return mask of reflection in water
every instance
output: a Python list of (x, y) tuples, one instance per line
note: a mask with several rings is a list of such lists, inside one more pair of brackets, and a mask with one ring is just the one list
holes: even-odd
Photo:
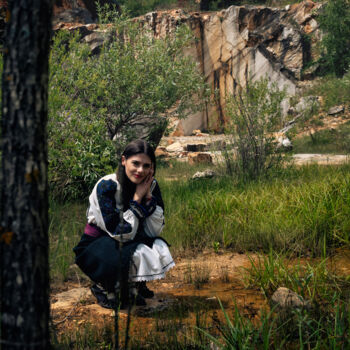
[(225, 322), (223, 313), (221, 309), (220, 303), (230, 317), (234, 317), (236, 306), (241, 314), (253, 320), (259, 320), (259, 311), (262, 309), (268, 310), (268, 306), (262, 294), (258, 291), (244, 289), (236, 282), (225, 283), (215, 280), (205, 284), (198, 290), (194, 286), (186, 284), (179, 288), (175, 288), (161, 294), (157, 294), (153, 300), (148, 301), (148, 308), (136, 308), (133, 312), (133, 327), (131, 327), (131, 335), (134, 346), (145, 346), (145, 344), (152, 344), (166, 341), (181, 342), (181, 345), (188, 338), (203, 336), (203, 333), (198, 334), (197, 327), (215, 333), (215, 329), (220, 324)]

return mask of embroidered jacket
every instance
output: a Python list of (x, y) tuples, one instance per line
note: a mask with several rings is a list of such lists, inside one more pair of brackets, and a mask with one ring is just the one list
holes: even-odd
[(89, 198), (89, 207), (87, 211), (87, 215), (88, 223), (95, 225), (107, 233), (113, 238), (119, 241), (126, 241), (133, 240), (139, 228), (139, 225), (142, 225), (143, 230), (148, 236), (153, 237), (159, 236), (163, 229), (164, 225), (164, 221), (163, 204), (159, 187), (155, 179), (151, 186), (152, 199), (148, 203), (140, 204), (135, 201), (130, 201), (130, 208), (123, 212), (123, 223), (120, 222), (121, 214), (121, 186), (116, 178), (116, 174), (111, 174), (103, 177), (97, 182)]

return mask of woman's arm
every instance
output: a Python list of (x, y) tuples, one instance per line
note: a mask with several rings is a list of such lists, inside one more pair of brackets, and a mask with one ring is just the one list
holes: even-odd
[(97, 225), (109, 234), (113, 238), (119, 241), (126, 241), (134, 239), (136, 234), (139, 222), (139, 218), (131, 208), (123, 212), (123, 223), (120, 222), (120, 209), (118, 209), (116, 201), (116, 195), (118, 188), (118, 184), (111, 179), (106, 180), (102, 179), (97, 185), (96, 190), (96, 197), (99, 210), (96, 211), (95, 217)]
[(151, 198), (146, 199), (147, 201), (145, 205), (148, 213), (143, 223), (143, 226), (146, 234), (151, 237), (155, 237), (160, 235), (164, 227), (164, 205), (161, 194), (159, 186), (157, 182), (155, 182), (155, 186), (153, 192), (152, 190)]

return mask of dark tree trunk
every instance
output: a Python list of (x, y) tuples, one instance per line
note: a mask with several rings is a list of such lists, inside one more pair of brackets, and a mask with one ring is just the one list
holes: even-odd
[(4, 55), (4, 68), (2, 80), (2, 140), (0, 250), (0, 313), (1, 319), (0, 345), (2, 349), (46, 349), (50, 348), (49, 335), (49, 309), (48, 294), (49, 290), (48, 237), (47, 150), (47, 137), (46, 133), (47, 115), (48, 60), (51, 25), (52, 4), (50, 0), (18, 0), (9, 2), (9, 21), (6, 27)]

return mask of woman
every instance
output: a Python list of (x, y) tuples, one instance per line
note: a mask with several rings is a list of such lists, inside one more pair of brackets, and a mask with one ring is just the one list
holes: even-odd
[(79, 243), (74, 249), (76, 256), (76, 264), (95, 282), (91, 290), (100, 305), (107, 308), (114, 308), (117, 304), (122, 308), (129, 303), (136, 303), (136, 305), (146, 305), (145, 298), (152, 298), (154, 293), (147, 288), (146, 281), (163, 278), (166, 272), (175, 265), (172, 258), (166, 241), (159, 237), (164, 225), (164, 206), (159, 186), (154, 177), (156, 169), (156, 161), (153, 149), (148, 143), (142, 140), (137, 140), (127, 145), (122, 155), (121, 164), (116, 173), (105, 176), (97, 182), (89, 198), (90, 205), (87, 211), (87, 224), (83, 235)]

